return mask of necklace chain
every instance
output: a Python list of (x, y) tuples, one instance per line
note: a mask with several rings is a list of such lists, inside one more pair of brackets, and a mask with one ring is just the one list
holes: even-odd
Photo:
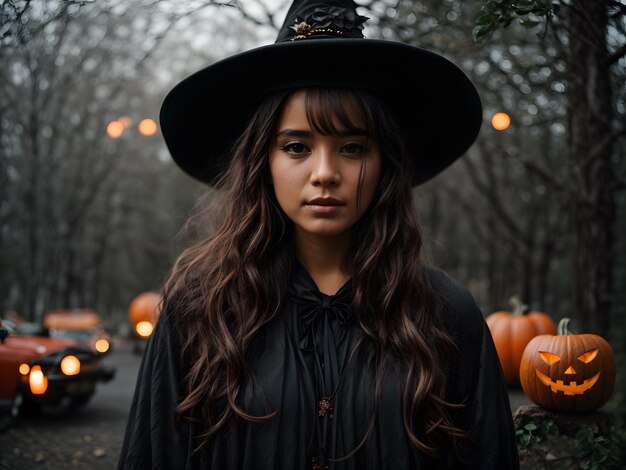
[[(329, 420), (334, 420), (334, 405), (333, 401), (339, 389), (345, 378), (352, 360), (357, 350), (364, 339), (364, 334), (362, 334), (352, 350), (346, 362), (338, 379), (333, 393), (329, 395), (323, 394), (321, 398), (318, 402), (317, 413), (318, 417), (322, 419), (328, 416)], [(325, 463), (327, 459), (324, 454), (325, 443), (321, 443), (319, 455), (312, 457), (312, 470), (326, 470), (330, 467)]]
[(350, 354), (337, 381), (334, 391), (329, 395), (323, 394), (321, 399), (318, 402), (318, 417), (324, 417), (328, 412), (330, 420), (334, 418), (333, 409), (333, 401), (339, 388), (343, 382), (355, 353), (362, 342), (365, 336), (362, 334)]

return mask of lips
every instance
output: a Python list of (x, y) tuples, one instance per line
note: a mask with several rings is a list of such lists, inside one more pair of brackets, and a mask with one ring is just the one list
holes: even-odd
[(341, 206), (346, 205), (341, 201), (331, 197), (320, 197), (309, 200), (305, 205), (316, 206)]

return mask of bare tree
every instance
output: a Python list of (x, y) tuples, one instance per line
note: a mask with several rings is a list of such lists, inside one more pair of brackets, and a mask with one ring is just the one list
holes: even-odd
[[(426, 214), (425, 223), (433, 238), (439, 242), (432, 249), (438, 261), (472, 287), (477, 298), (487, 311), (503, 308), (512, 293), (520, 294), (531, 305), (557, 313), (568, 311), (571, 305), (560, 284), (562, 258), (566, 256), (567, 247), (562, 243), (567, 237), (561, 205), (564, 199), (553, 185), (532, 168), (536, 166), (557, 173), (562, 172), (560, 160), (565, 143), (563, 120), (566, 112), (562, 72), (564, 62), (556, 58), (558, 51), (541, 43), (537, 38), (527, 38), (524, 30), (507, 31), (507, 36), (484, 45), (473, 40), (472, 31), (479, 6), (476, 2), (444, 1), (378, 1), (368, 4), (376, 21), (375, 35), (397, 39), (440, 52), (464, 68), (478, 88), (483, 101), (485, 124), (476, 144), (467, 155), (449, 171), (417, 191)], [(495, 131), (489, 124), (490, 116), (499, 111), (506, 111), (512, 118), (512, 126), (504, 132)]]
[(573, 238), (572, 256), (573, 278), (571, 294), (575, 300), (573, 312), (581, 328), (607, 335), (612, 327), (610, 321), (614, 295), (614, 274), (616, 256), (617, 194), (626, 187), (626, 182), (620, 178), (619, 158), (615, 151), (626, 134), (623, 104), (626, 57), (626, 10), (622, 2), (589, 0), (573, 1), (563, 0), (549, 4), (539, 0), (527, 0), (520, 2), (497, 2), (490, 0), (485, 2), (477, 21), (476, 37), (487, 37), (500, 27), (505, 26), (520, 18), (529, 28), (544, 23), (544, 32), (549, 31), (565, 65), (564, 75), (567, 103), (567, 152), (563, 162), (568, 171), (564, 177), (549, 175), (539, 166), (534, 169), (560, 188), (568, 200), (568, 227)]
[[(271, 10), (260, 2), (247, 2), (245, 8), (236, 2), (176, 2), (168, 1), (124, 2), (112, 0), (100, 2), (3, 2), (3, 20), (0, 76), (3, 92), (0, 98), (0, 194), (2, 198), (0, 213), (0, 309), (11, 308), (34, 320), (53, 307), (99, 306), (108, 311), (122, 311), (134, 295), (147, 288), (158, 289), (175, 253), (172, 241), (201, 187), (174, 169), (158, 136), (141, 137), (135, 125), (144, 117), (156, 118), (161, 100), (167, 88), (193, 70), (256, 40), (257, 23), (273, 29)], [(121, 136), (107, 136), (107, 124), (124, 116), (127, 127)], [(220, 15), (203, 14), (206, 7), (219, 7)], [(214, 40), (206, 30), (223, 28)], [(192, 25), (197, 28), (195, 32), (184, 28)]]

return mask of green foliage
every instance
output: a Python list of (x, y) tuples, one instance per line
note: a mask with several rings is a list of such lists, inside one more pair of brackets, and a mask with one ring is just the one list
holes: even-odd
[(577, 432), (574, 442), (581, 455), (587, 456), (582, 463), (581, 461), (581, 467), (585, 469), (595, 469), (600, 468), (600, 464), (606, 461), (612, 450), (613, 452), (617, 449), (612, 448), (611, 441), (604, 437), (595, 435), (591, 429), (587, 428), (583, 428)]
[(554, 436), (558, 436), (559, 432), (557, 427), (552, 420), (542, 422), (538, 427), (535, 423), (528, 423), (522, 428), (517, 430), (516, 433), (518, 448), (520, 451), (528, 446), (533, 440), (538, 441), (547, 436), (553, 435)]
[(523, 26), (529, 28), (533, 28), (545, 21), (546, 29), (550, 21), (554, 12), (554, 7), (547, 0), (487, 0), (481, 8), (476, 19), (473, 35), (475, 40), (487, 40), (498, 28), (506, 28), (515, 20), (519, 18), (519, 23)]
[(610, 437), (600, 435), (595, 431), (588, 427), (581, 428), (573, 438), (559, 433), (559, 429), (554, 421), (548, 420), (540, 424), (528, 423), (516, 431), (517, 442), (521, 461), (531, 465), (535, 468), (565, 469), (578, 468), (593, 470), (600, 469), (624, 469), (626, 442), (626, 431), (623, 420), (616, 420), (611, 429)]

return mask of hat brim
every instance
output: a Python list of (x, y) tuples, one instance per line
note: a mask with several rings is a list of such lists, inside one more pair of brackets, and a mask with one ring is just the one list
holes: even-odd
[(168, 93), (161, 108), (160, 125), (167, 145), (175, 161), (187, 174), (212, 185), (227, 168), (231, 149), (246, 127), (248, 120), (266, 96), (279, 90), (318, 86), (348, 87), (365, 89), (380, 97), (388, 106), (403, 132), (407, 149), (414, 164), (412, 181), (415, 186), (431, 179), (463, 154), (476, 138), (482, 122), (482, 109), (477, 91), (464, 72), (447, 59), (430, 51), (391, 41), (368, 39), (309, 39), (263, 46), (232, 56), (208, 66), (183, 80)]

